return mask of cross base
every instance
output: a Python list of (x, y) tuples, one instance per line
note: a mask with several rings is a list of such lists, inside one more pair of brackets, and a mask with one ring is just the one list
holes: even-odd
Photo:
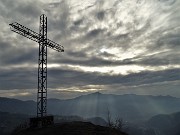
[(52, 116), (44, 116), (42, 117), (36, 117), (30, 118), (30, 123), (29, 124), (30, 128), (37, 128), (46, 127), (54, 124), (54, 117)]

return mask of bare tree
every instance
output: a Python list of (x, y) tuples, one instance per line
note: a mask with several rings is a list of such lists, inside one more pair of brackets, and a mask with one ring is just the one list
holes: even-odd
[(113, 128), (114, 126), (114, 125), (111, 115), (109, 108), (107, 108), (107, 121), (108, 127), (109, 127)]
[(119, 116), (114, 119), (116, 120), (113, 120), (111, 113), (108, 107), (107, 108), (107, 126), (111, 128), (114, 128), (121, 131), (125, 129), (126, 128), (127, 128), (126, 122), (120, 117)]
[(122, 131), (122, 130), (126, 125), (122, 118), (118, 117), (117, 117), (115, 121), (115, 125), (114, 123), (115, 128)]

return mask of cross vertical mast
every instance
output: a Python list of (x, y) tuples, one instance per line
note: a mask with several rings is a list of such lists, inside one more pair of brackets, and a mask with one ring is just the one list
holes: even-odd
[(40, 20), (39, 35), (39, 51), (38, 68), (38, 84), (37, 107), (37, 117), (41, 117), (46, 116), (47, 111), (46, 106), (47, 108), (47, 18), (44, 14), (40, 16)]
[(40, 17), (40, 22), (39, 33), (35, 32), (28, 28), (16, 22), (9, 24), (12, 31), (30, 39), (34, 41), (39, 43), (39, 49), (38, 68), (38, 83), (37, 102), (37, 117), (33, 118), (30, 118), (30, 127), (41, 127), (53, 124), (53, 116), (47, 116), (47, 47), (48, 47), (55, 50), (59, 52), (64, 52), (64, 47), (47, 38), (47, 18), (43, 13)]

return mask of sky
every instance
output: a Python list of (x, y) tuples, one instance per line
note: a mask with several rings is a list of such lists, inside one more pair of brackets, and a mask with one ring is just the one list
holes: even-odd
[(176, 97), (180, 97), (180, 13), (180, 0), (82, 0), (84, 1), (76, 0), (0, 0), (0, 48), (0, 97), (18, 98), (23, 100), (36, 99), (37, 91), (38, 43), (26, 38), (11, 31), (9, 25), (10, 23), (17, 22), (37, 32), (39, 31), (39, 15), (46, 14), (48, 21), (48, 38), (64, 46), (65, 52), (60, 53), (48, 47), (48, 98), (53, 98), (66, 99), (75, 97), (82, 95), (99, 91), (99, 92), (109, 94), (128, 94), (151, 95), (168, 95)]

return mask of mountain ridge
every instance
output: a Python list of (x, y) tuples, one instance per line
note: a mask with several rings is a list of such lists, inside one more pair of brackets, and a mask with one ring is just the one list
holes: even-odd
[[(66, 100), (70, 100), (75, 99), (86, 96), (93, 95), (99, 95), (97, 94), (101, 95), (114, 96), (138, 96), (153, 97), (158, 97), (162, 98), (160, 97), (164, 98), (162, 97), (171, 98), (180, 99), (179, 97), (176, 97), (168, 95), (147, 95), (149, 94), (145, 95), (131, 94), (108, 94), (99, 92), (95, 92), (93, 93), (86, 94), (71, 98), (64, 99), (58, 98), (48, 98), (48, 100), (62, 100), (60, 101)], [(34, 100), (23, 100), (15, 98), (4, 97), (0, 96), (0, 98), (8, 99), (12, 99), (17, 100), (28, 102), (37, 102)]]
[[(107, 94), (103, 94), (99, 92), (89, 94), (80, 96), (75, 98), (69, 99), (48, 99), (48, 104), (47, 109), (50, 114), (55, 115), (63, 115), (63, 114), (80, 116), (85, 118), (92, 117), (101, 117), (105, 119), (106, 119), (107, 115), (107, 111), (109, 110), (113, 118), (117, 117), (117, 116), (122, 118), (128, 121), (146, 120), (157, 114), (167, 114), (176, 112), (180, 111), (179, 105), (180, 103), (180, 98), (178, 98), (170, 96), (163, 96), (141, 95), (131, 94), (119, 95)], [(36, 114), (36, 105), (37, 105), (35, 101), (23, 101), (16, 99), (4, 98), (0, 97), (0, 111), (13, 112), (17, 113), (21, 113), (33, 115)]]
[(168, 134), (175, 135), (179, 135), (180, 133), (180, 112), (175, 112), (177, 113), (167, 114), (159, 114), (154, 116), (147, 121), (147, 126), (152, 128), (158, 130), (159, 133), (163, 135), (170, 135)]

